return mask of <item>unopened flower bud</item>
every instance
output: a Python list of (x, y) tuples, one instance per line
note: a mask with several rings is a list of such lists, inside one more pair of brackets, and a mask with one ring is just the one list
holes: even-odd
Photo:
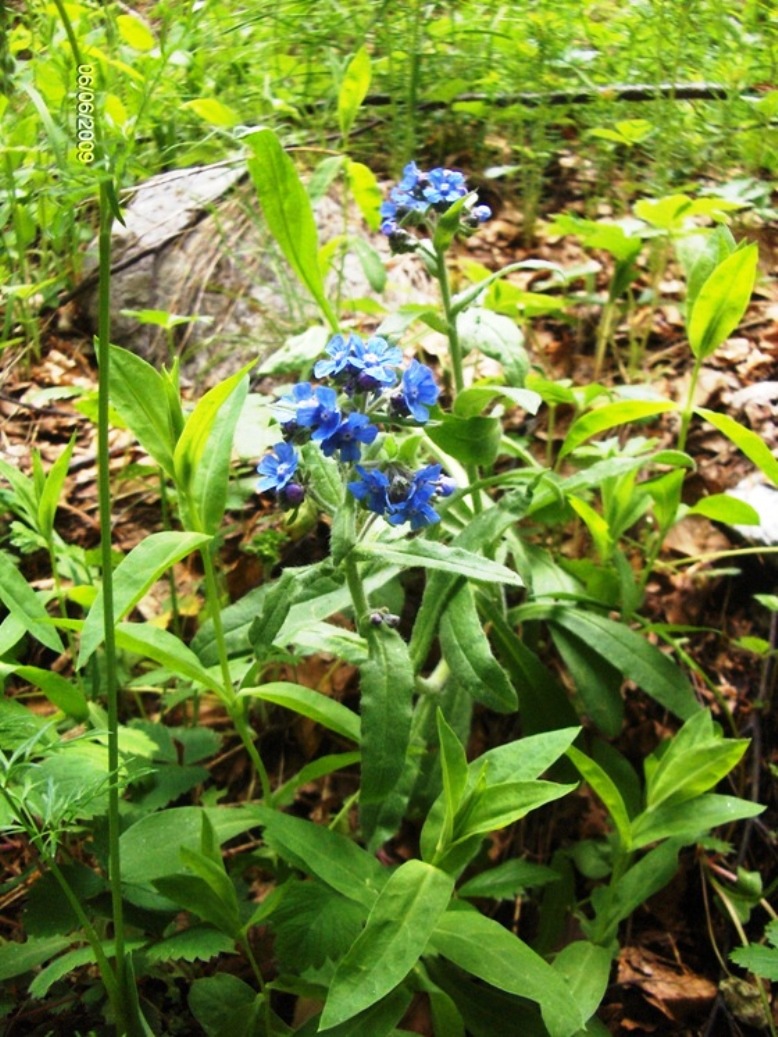
[(305, 489), (300, 483), (292, 482), (285, 486), (279, 494), (279, 500), (283, 507), (293, 508), (299, 506), (305, 498)]

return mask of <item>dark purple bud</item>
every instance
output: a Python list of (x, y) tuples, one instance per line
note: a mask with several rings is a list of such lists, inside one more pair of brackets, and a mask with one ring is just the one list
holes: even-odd
[(384, 615), (380, 612), (372, 612), (369, 617), (369, 621), (372, 625), (377, 627), (381, 625), (384, 621)]
[(398, 390), (391, 396), (389, 401), (390, 411), (394, 414), (400, 417), (407, 417), (410, 413), (404, 394), (402, 390)]
[(279, 500), (283, 507), (293, 508), (299, 506), (305, 498), (305, 489), (300, 483), (291, 482), (279, 493)]

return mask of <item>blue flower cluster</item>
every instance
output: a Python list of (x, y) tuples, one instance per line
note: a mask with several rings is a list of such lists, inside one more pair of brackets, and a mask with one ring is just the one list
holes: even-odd
[[(420, 170), (414, 161), (404, 167), (402, 180), (391, 190), (389, 198), (380, 205), (381, 231), (398, 245), (407, 244), (409, 237), (403, 230), (403, 226), (421, 223), (432, 213), (445, 212), (453, 203), (469, 194), (465, 178), (461, 172), (438, 167), (427, 172)], [(491, 217), (491, 211), (487, 205), (475, 205), (463, 212), (462, 225), (464, 230), (471, 230)]]
[(382, 516), (392, 525), (399, 525), (410, 521), (412, 531), (439, 521), (439, 516), (430, 503), (436, 498), (450, 495), (456, 487), (452, 479), (442, 475), (441, 465), (430, 465), (414, 473), (399, 465), (388, 465), (384, 471), (355, 465), (360, 480), (348, 482), (349, 491), (371, 511)]
[[(360, 461), (362, 448), (375, 442), (379, 429), (372, 419), (387, 421), (394, 417), (425, 423), (440, 394), (431, 369), (414, 359), (403, 369), (402, 351), (377, 335), (365, 341), (356, 334), (336, 335), (327, 344), (324, 357), (317, 361), (313, 369), (317, 379), (328, 379), (338, 387), (307, 382), (296, 383), (274, 406), (285, 440), (275, 445), (259, 464), (258, 492), (275, 491), (283, 506), (294, 507), (303, 501), (306, 490), (296, 478), (300, 460), (293, 444), (310, 441), (318, 444), (324, 455), (350, 465)], [(436, 464), (415, 473), (391, 464), (383, 471), (371, 464), (370, 468), (355, 464), (360, 479), (347, 484), (350, 492), (371, 511), (383, 515), (393, 526), (409, 521), (414, 531), (439, 520), (431, 502), (451, 492), (453, 485)]]

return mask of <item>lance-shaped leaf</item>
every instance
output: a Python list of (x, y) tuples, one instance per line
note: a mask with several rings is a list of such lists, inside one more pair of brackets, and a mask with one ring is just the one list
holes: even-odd
[(463, 576), (483, 582), (502, 583), (514, 586), (523, 586), (520, 576), (514, 571), (498, 563), (460, 547), (452, 546), (429, 540), (418, 539), (401, 543), (376, 542), (358, 544), (353, 551), (358, 559), (382, 559), (387, 562), (409, 566), (415, 566), (444, 571), (456, 576)]
[[(117, 621), (136, 605), (156, 580), (160, 578), (168, 568), (207, 542), (211, 537), (200, 533), (164, 531), (150, 535), (135, 547), (118, 565), (113, 575), (113, 598), (114, 616)], [(104, 599), (101, 587), (84, 622), (82, 630), (78, 666), (83, 667), (104, 638)]]
[(749, 304), (756, 277), (758, 257), (758, 249), (755, 243), (736, 251), (717, 266), (701, 287), (694, 303), (688, 322), (688, 338), (694, 356), (704, 360), (719, 347), (739, 324)]
[(349, 62), (342, 80), (338, 96), (337, 108), (339, 124), (342, 136), (346, 138), (350, 132), (357, 113), (369, 89), (371, 77), (371, 66), (370, 57), (367, 49), (363, 45), (354, 55)]
[(430, 937), (449, 903), (453, 889), (453, 878), (435, 868), (418, 860), (409, 860), (399, 867), (386, 884), (369, 915), (364, 929), (337, 967), (321, 1019), (320, 1029), (325, 1030), (349, 1019), (378, 1001), (399, 986), (425, 951)]
[(50, 619), (43, 603), (18, 570), (12, 558), (5, 551), (0, 551), (0, 599), (9, 611), (24, 627), (26, 631), (48, 648), (58, 653), (63, 650), (62, 642)]
[(333, 331), (337, 331), (338, 321), (325, 295), (323, 278), (318, 262), (318, 237), (310, 201), (293, 163), (282, 147), (275, 133), (269, 129), (263, 129), (244, 138), (255, 156), (248, 160), (248, 168), (269, 228), (290, 266), (318, 304)]
[(252, 697), (280, 705), (308, 718), (345, 738), (358, 743), (360, 739), (360, 718), (340, 702), (329, 698), (324, 694), (303, 686), (287, 682), (273, 682), (260, 686), (243, 688), (238, 697)]
[(170, 393), (168, 379), (145, 360), (128, 350), (115, 346), (110, 346), (110, 398), (113, 406), (131, 430), (143, 448), (172, 479), (174, 472), (173, 455), (180, 430), (181, 406), (178, 397)]

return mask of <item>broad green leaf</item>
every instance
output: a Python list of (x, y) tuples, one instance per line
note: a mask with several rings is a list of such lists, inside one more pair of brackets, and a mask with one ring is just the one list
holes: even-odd
[(573, 1037), (586, 1022), (566, 982), (555, 970), (518, 938), (494, 920), (470, 911), (448, 911), (439, 921), (430, 940), (434, 950), (471, 974), (499, 989), (537, 1002), (551, 1037)]
[(730, 525), (759, 525), (761, 520), (757, 511), (747, 502), (731, 496), (725, 493), (713, 494), (703, 498), (690, 508), (687, 514), (695, 514)]
[(134, 14), (119, 14), (116, 18), (116, 24), (123, 41), (136, 50), (143, 52), (152, 50), (156, 45), (156, 40), (144, 21)]
[[(173, 457), (175, 477), (179, 490), (188, 493), (193, 491), (195, 478), (200, 478), (197, 474), (207, 449), (211, 446), (211, 437), (222, 407), (234, 392), (243, 384), (245, 376), (250, 368), (254, 366), (253, 360), (230, 377), (216, 385), (203, 396), (187, 419), (183, 430), (176, 444)], [(245, 399), (245, 388), (242, 397)]]
[(360, 670), (362, 778), (360, 797), (360, 815), (364, 832), (370, 844), (376, 836), (378, 810), (397, 785), (403, 772), (410, 739), (414, 677), (406, 644), (397, 632), (383, 625), (371, 630), (368, 637), (369, 659)]
[(234, 110), (217, 99), (204, 97), (190, 100), (181, 104), (181, 108), (191, 110), (200, 118), (211, 125), (226, 128), (236, 126), (240, 120), (239, 116)]
[(463, 418), (453, 414), (445, 414), (438, 423), (427, 426), (426, 433), (432, 441), (446, 453), (459, 462), (466, 465), (472, 464), (487, 467), (492, 465), (498, 454), (502, 432), (501, 422), (497, 418), (478, 416)]
[(233, 441), (236, 427), (248, 392), (248, 378), (244, 378), (218, 412), (201, 458), (193, 472), (189, 493), (189, 502), (203, 531), (215, 536), (220, 526), (226, 509)]
[(41, 600), (22, 575), (11, 556), (0, 549), (0, 599), (8, 610), (24, 627), (26, 631), (42, 644), (57, 653), (63, 652), (63, 644), (56, 630), (50, 621), (46, 609)]
[(677, 871), (677, 858), (684, 841), (671, 839), (662, 843), (637, 862), (617, 882), (596, 888), (592, 896), (592, 904), (596, 913), (595, 920), (583, 923), (584, 933), (594, 942), (607, 947), (616, 936), (619, 923), (630, 916), (636, 909), (671, 880)]
[(251, 1008), (256, 1000), (256, 992), (251, 986), (230, 973), (221, 971), (209, 976), (196, 979), (192, 982), (188, 995), (189, 1007), (197, 1021), (209, 1037), (215, 1037), (225, 1021), (225, 1017), (231, 1010)]
[(622, 674), (597, 647), (596, 643), (592, 643), (561, 626), (551, 623), (550, 628), (553, 641), (572, 677), (584, 710), (601, 731), (609, 737), (616, 737), (621, 729), (624, 717), (624, 704), (621, 696)]
[(540, 395), (528, 389), (518, 388), (511, 386), (487, 385), (476, 385), (465, 389), (459, 393), (455, 401), (453, 410), (456, 415), (467, 418), (480, 414), (487, 405), (496, 399), (503, 399), (514, 405), (521, 407), (529, 413), (535, 414), (542, 402)]
[(709, 736), (696, 737), (695, 732), (705, 730), (706, 726), (703, 717), (689, 718), (684, 726), (670, 741), (655, 766), (647, 771), (647, 785), (646, 798), (648, 807), (654, 809), (665, 803), (679, 803), (703, 794), (716, 785), (741, 759), (749, 745), (749, 739), (726, 739), (712, 732)]
[(637, 849), (665, 838), (678, 838), (688, 843), (695, 841), (714, 828), (759, 815), (765, 808), (760, 804), (735, 797), (713, 794), (703, 794), (685, 802), (670, 802), (654, 809), (648, 809), (633, 820), (632, 827), (633, 848)]
[(65, 448), (51, 467), (46, 477), (42, 491), (39, 498), (37, 511), (39, 532), (48, 542), (52, 539), (55, 515), (69, 467), (70, 461), (75, 443), (75, 435), (73, 435)]
[(454, 835), (456, 842), (464, 841), (474, 835), (484, 835), (508, 826), (539, 807), (563, 796), (574, 789), (576, 785), (565, 785), (543, 781), (508, 781), (500, 783), (490, 783), (482, 789), (477, 789), (455, 818)]
[(363, 45), (353, 56), (349, 62), (339, 89), (337, 106), (338, 120), (341, 133), (344, 139), (349, 135), (357, 113), (367, 94), (370, 85), (371, 75), (371, 62), (367, 48)]
[(440, 257), (450, 246), (459, 229), (463, 210), (467, 202), (476, 195), (472, 194), (457, 199), (445, 212), (439, 214), (433, 236), (433, 247)]
[(248, 168), (259, 198), (268, 227), (296, 275), (307, 288), (319, 306), (332, 330), (337, 332), (338, 322), (326, 297), (322, 275), (318, 263), (318, 237), (309, 198), (292, 161), (282, 147), (275, 133), (269, 129), (263, 129), (244, 138), (255, 156), (248, 160)]
[(541, 618), (564, 628), (587, 644), (612, 666), (619, 670), (658, 702), (681, 719), (686, 719), (701, 710), (688, 681), (678, 666), (658, 649), (624, 624), (590, 612), (558, 606), (530, 606), (531, 612), (520, 609), (527, 618)]
[(656, 199), (641, 199), (634, 204), (633, 211), (636, 216), (655, 227), (669, 231), (680, 228), (692, 204), (692, 200), (688, 195), (680, 193)]
[(471, 587), (466, 581), (452, 596), (441, 619), (440, 632), (441, 649), (455, 682), (477, 701), (498, 712), (505, 713), (515, 711), (518, 706), (518, 697), (505, 671), (495, 658), (479, 617)]
[[(529, 359), (524, 346), (524, 337), (514, 319), (492, 310), (474, 306), (466, 309), (458, 314), (456, 321), (458, 335), (463, 354), (467, 354), (474, 349), (502, 364), (506, 376), (512, 386), (518, 387), (523, 386), (525, 377), (529, 368)], [(536, 413), (537, 403), (534, 408), (524, 407), (532, 413)], [(522, 406), (526, 405), (517, 401)]]
[(443, 784), (443, 796), (445, 807), (445, 816), (441, 833), (441, 842), (445, 844), (452, 840), (454, 819), (460, 806), (467, 781), (468, 767), (464, 748), (453, 728), (448, 724), (442, 711), (438, 706), (436, 717), (440, 755), (440, 762)]
[(347, 159), (346, 172), (351, 192), (363, 218), (371, 231), (377, 231), (381, 221), (379, 209), (382, 199), (382, 193), (374, 173), (369, 167), (362, 163)]
[(632, 831), (630, 819), (625, 803), (617, 787), (607, 772), (595, 761), (573, 746), (567, 749), (567, 755), (587, 783), (604, 804), (616, 828), (625, 851), (629, 852), (631, 845)]
[(197, 655), (175, 635), (150, 623), (129, 623), (119, 622), (116, 626), (116, 642), (120, 649), (151, 659), (167, 669), (177, 676), (197, 683), (221, 696), (225, 693), (218, 679), (202, 665)]
[(348, 838), (320, 825), (265, 807), (255, 807), (250, 810), (255, 823), (263, 826), (265, 841), (289, 863), (303, 872), (314, 876), (344, 896), (371, 909), (389, 874), (375, 857)]
[(697, 297), (702, 286), (713, 271), (720, 263), (735, 251), (736, 244), (731, 232), (727, 227), (719, 225), (714, 230), (704, 229), (694, 233), (685, 235), (676, 240), (674, 248), (684, 270), (687, 284), (686, 299), (687, 313), (691, 312)]
[(344, 489), (338, 462), (333, 458), (325, 456), (317, 443), (309, 442), (303, 446), (301, 452), (306, 472), (308, 473), (318, 501), (322, 504), (330, 515), (334, 515), (342, 508), (344, 496)]
[(301, 881), (293, 878), (285, 881), (279, 888), (280, 899), (268, 916), (274, 932), (274, 956), (282, 974), (303, 975), (309, 968), (320, 969), (329, 959), (333, 963), (338, 962), (348, 951), (365, 923), (367, 912), (364, 906), (341, 895), (322, 883), (314, 880)]
[[(13, 671), (24, 680), (41, 689), (50, 702), (65, 713), (79, 721), (85, 721), (88, 717), (88, 711), (87, 702), (82, 691), (75, 682), (64, 677), (55, 671), (32, 666), (7, 667), (9, 672)], [(0, 677), (7, 668), (0, 663)]]
[(430, 937), (449, 903), (453, 889), (453, 879), (432, 866), (417, 860), (408, 860), (391, 875), (370, 912), (364, 929), (335, 970), (319, 1028), (325, 1030), (346, 1021), (387, 995), (403, 981), (426, 949)]
[[(206, 534), (174, 531), (165, 531), (151, 534), (137, 545), (118, 565), (113, 575), (113, 605), (114, 615), (116, 622), (135, 606), (157, 580), (174, 564), (206, 543), (210, 538)], [(104, 638), (104, 607), (103, 588), (101, 587), (86, 617), (82, 630), (78, 666), (83, 667)]]
[(524, 860), (508, 860), (473, 877), (460, 886), (457, 891), (459, 897), (490, 898), (499, 900), (512, 899), (524, 893), (527, 889), (539, 887), (559, 880), (559, 874), (551, 868)]
[(687, 331), (691, 350), (696, 358), (705, 359), (719, 347), (739, 324), (749, 304), (756, 279), (758, 258), (758, 246), (754, 243), (735, 252), (720, 263), (709, 276), (700, 289), (687, 323)]
[[(90, 944), (70, 950), (53, 961), (35, 977), (28, 989), (31, 996), (37, 998), (44, 998), (53, 984), (75, 970), (87, 964), (94, 964), (96, 960), (94, 951)], [(113, 958), (115, 953), (114, 940), (107, 940), (102, 942), (102, 949), (108, 958)], [(125, 950), (134, 951), (142, 947), (145, 941), (138, 939), (125, 941)]]
[[(145, 360), (128, 350), (115, 346), (110, 346), (110, 399), (117, 412), (136, 437), (143, 448), (162, 468), (169, 477), (174, 477), (173, 456), (178, 436), (173, 405), (163, 376)], [(179, 412), (181, 403), (176, 399)]]
[(566, 456), (591, 437), (603, 431), (619, 426), (647, 419), (677, 408), (677, 404), (671, 401), (637, 400), (629, 400), (607, 404), (578, 418), (571, 426), (560, 449), (559, 455), (560, 459)]
[[(214, 890), (211, 884), (199, 875), (183, 874), (163, 876), (153, 880), (153, 886), (166, 898), (236, 940), (240, 932), (240, 923), (236, 908), (234, 911)], [(182, 861), (187, 866), (191, 865), (190, 853), (197, 858), (195, 851), (188, 851), (184, 846), (181, 851)]]
[(566, 945), (554, 958), (552, 968), (566, 980), (575, 1001), (585, 1019), (589, 1019), (597, 1009), (602, 1001), (607, 988), (612, 962), (611, 950), (586, 941), (578, 940)]
[(354, 553), (360, 559), (381, 559), (387, 562), (411, 567), (416, 566), (443, 571), (456, 576), (463, 576), (486, 583), (502, 583), (514, 586), (523, 586), (521, 579), (514, 571), (498, 563), (457, 546), (450, 546), (430, 540), (418, 539), (410, 541), (390, 543), (382, 542), (363, 543), (355, 546)]
[(774, 483), (778, 486), (778, 462), (763, 439), (750, 429), (746, 428), (732, 417), (702, 408), (696, 408), (695, 412), (725, 435)]
[(323, 1033), (324, 1037), (364, 1037), (368, 1034), (372, 1037), (404, 1037), (407, 1031), (396, 1030), (396, 1027), (405, 1015), (413, 996), (412, 991), (401, 985), (368, 1008), (338, 1025), (322, 1030), (314, 1031)]
[(328, 697), (324, 694), (302, 686), (286, 682), (272, 682), (261, 686), (242, 688), (238, 697), (256, 698), (282, 706), (308, 718), (341, 736), (357, 743), (360, 741), (360, 717), (338, 701)]
[[(143, 961), (151, 964), (186, 961), (207, 961), (220, 955), (234, 953), (235, 949), (235, 941), (212, 927), (203, 925), (191, 925), (186, 929), (180, 930), (142, 950)], [(218, 976), (229, 975), (225, 973), (217, 973)]]
[(4, 942), (0, 947), (0, 981), (4, 981), (21, 975), (36, 968), (70, 946), (73, 941), (71, 937), (67, 936), (54, 935), (41, 938), (30, 937), (23, 942), (12, 941)]
[(297, 789), (311, 782), (315, 782), (339, 770), (358, 764), (361, 760), (361, 754), (357, 751), (332, 754), (320, 757), (303, 767), (298, 771), (286, 782), (274, 791), (272, 799), (272, 804), (277, 807), (289, 805), (294, 801)]

